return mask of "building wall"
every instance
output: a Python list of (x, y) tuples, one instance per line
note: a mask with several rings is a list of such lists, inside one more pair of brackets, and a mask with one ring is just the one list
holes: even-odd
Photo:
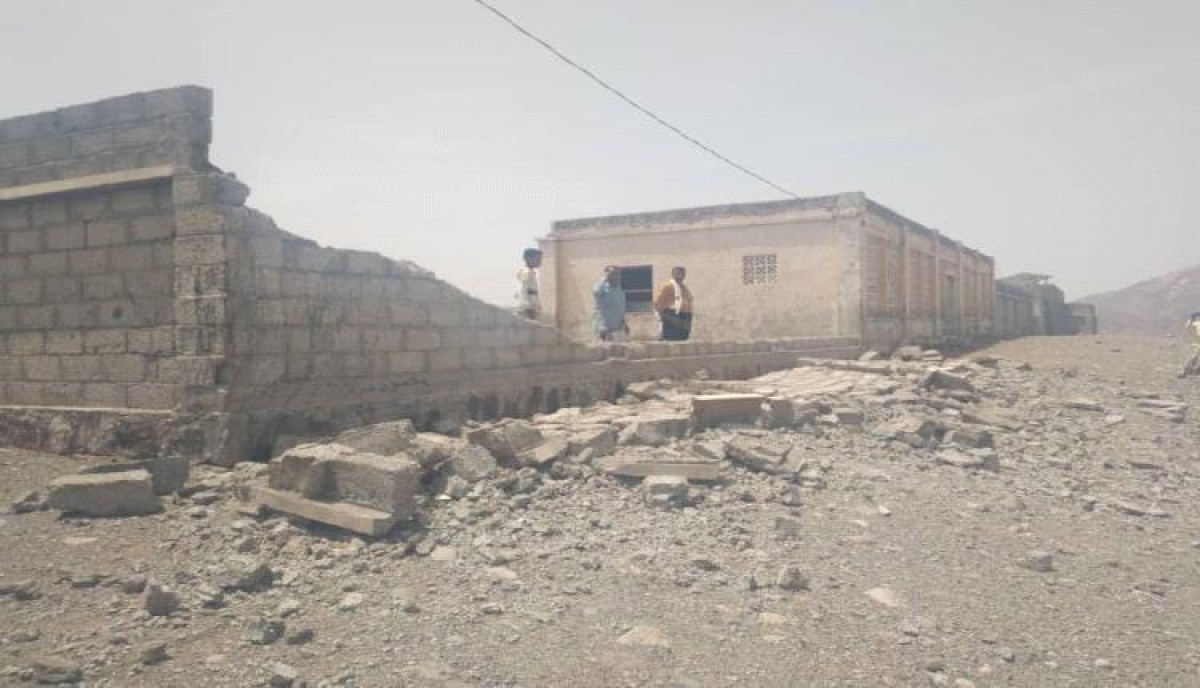
[[(844, 236), (837, 219), (827, 210), (815, 209), (805, 215), (782, 222), (775, 218), (736, 218), (720, 223), (697, 221), (643, 231), (628, 226), (549, 237), (541, 242), (545, 256), (541, 287), (547, 320), (581, 341), (594, 340), (592, 291), (606, 265), (651, 266), (656, 290), (670, 279), (670, 269), (677, 264), (688, 268), (687, 282), (695, 297), (693, 339), (702, 341), (810, 336), (829, 337), (855, 333), (857, 313), (846, 313), (842, 306)], [(635, 339), (657, 339), (653, 313), (630, 313), (628, 319)], [(774, 278), (763, 279), (773, 262)]]

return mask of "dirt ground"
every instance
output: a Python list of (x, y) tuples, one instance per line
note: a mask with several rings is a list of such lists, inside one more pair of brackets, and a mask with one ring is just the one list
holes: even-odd
[[(977, 389), (969, 408), (986, 404), (1012, 420), (1008, 428), (993, 428), (994, 450), (970, 454), (998, 461), (989, 471), (946, 463), (944, 447), (913, 447), (871, 431), (879, 423), (925, 413), (959, 424), (966, 415), (940, 397), (900, 398), (916, 377), (902, 371), (887, 376), (812, 368), (752, 382), (862, 409), (866, 421), (771, 432), (820, 467), (820, 481), (797, 484), (726, 462), (726, 480), (699, 490), (693, 505), (675, 510), (647, 507), (638, 485), (587, 470), (564, 477), (535, 475), (533, 488), (513, 492), (481, 482), (467, 497), (429, 499), (420, 521), (375, 542), (272, 515), (245, 514), (235, 486), (255, 471), (195, 468), (186, 496), (175, 496), (158, 515), (112, 519), (64, 517), (54, 511), (0, 514), (0, 591), (21, 582), (33, 595), (0, 594), (0, 685), (28, 685), (54, 678), (34, 665), (46, 657), (78, 669), (87, 686), (937, 686), (1200, 686), (1200, 379), (1177, 380), (1186, 345), (1180, 339), (1103, 336), (1017, 339), (971, 355), (984, 361), (962, 367)], [(0, 506), (92, 460), (0, 449)], [(182, 608), (167, 616), (150, 616), (141, 587), (149, 578), (177, 591)], [(263, 590), (220, 589), (229, 570), (261, 564), (275, 577)], [(1187, 408), (1181, 420), (1146, 411), (1146, 399)], [(805, 385), (824, 375), (839, 385), (788, 389), (802, 372)], [(729, 442), (738, 431), (709, 431), (711, 441)], [(156, 645), (165, 645), (166, 659), (144, 656)]]

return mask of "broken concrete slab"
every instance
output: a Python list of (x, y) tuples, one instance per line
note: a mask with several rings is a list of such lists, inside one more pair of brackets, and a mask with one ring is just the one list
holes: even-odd
[(172, 494), (182, 491), (187, 481), (190, 471), (190, 461), (187, 457), (177, 456), (164, 456), (132, 461), (120, 461), (115, 463), (101, 464), (85, 467), (80, 470), (79, 474), (96, 474), (124, 472), (138, 470), (144, 470), (151, 474), (154, 493), (159, 495)]
[(563, 436), (549, 437), (545, 442), (534, 448), (523, 453), (520, 458), (523, 465), (527, 466), (542, 467), (562, 458), (568, 453), (569, 443)]
[(619, 444), (640, 444), (654, 446), (660, 446), (685, 436), (691, 426), (691, 416), (679, 414), (667, 414), (634, 419), (626, 425), (619, 435)]
[(296, 494), (261, 486), (255, 492), (255, 501), (260, 506), (365, 535), (376, 537), (384, 535), (392, 529), (400, 520), (392, 515), (372, 508), (352, 504), (333, 502), (324, 502), (306, 498)]
[(692, 408), (691, 421), (693, 429), (698, 430), (730, 424), (754, 425), (762, 414), (765, 397), (758, 394), (708, 394), (696, 396), (692, 400)]
[(999, 466), (998, 460), (993, 453), (982, 455), (965, 453), (954, 449), (943, 449), (936, 454), (936, 460), (940, 463), (961, 468), (993, 470), (998, 470)]
[(790, 398), (780, 396), (771, 396), (766, 399), (766, 410), (761, 418), (762, 426), (771, 429), (780, 429), (789, 428), (795, 425), (797, 421), (796, 409)]
[(446, 464), (445, 469), (452, 475), (457, 476), (468, 483), (472, 483), (493, 476), (499, 468), (498, 463), (489, 451), (480, 445), (467, 445), (455, 453)]
[(338, 435), (332, 442), (360, 451), (385, 456), (394, 455), (405, 451), (411, 447), (417, 435), (413, 423), (408, 420), (399, 420), (350, 429)]
[(774, 447), (759, 442), (753, 437), (739, 435), (730, 440), (726, 446), (726, 458), (733, 462), (744, 466), (753, 470), (771, 473), (779, 473), (783, 469), (785, 456), (790, 447)]
[(71, 475), (60, 477), (51, 483), (48, 499), (49, 507), (66, 512), (107, 517), (141, 515), (155, 513), (161, 510), (161, 504), (153, 488), (153, 478), (149, 472), (141, 469), (121, 472)]
[(617, 448), (617, 433), (609, 426), (596, 427), (573, 430), (568, 438), (568, 454), (579, 455), (586, 449), (590, 449), (593, 457), (602, 457), (610, 454)]
[(975, 393), (975, 387), (966, 376), (960, 375), (935, 368), (922, 377), (919, 384), (924, 389), (958, 390)]
[(596, 469), (609, 475), (632, 478), (645, 478), (649, 476), (677, 476), (698, 482), (711, 482), (719, 480), (722, 474), (721, 465), (717, 462), (696, 458), (660, 459), (649, 456), (625, 455), (615, 455), (598, 459), (594, 464)]
[(521, 454), (538, 446), (545, 440), (542, 432), (530, 423), (522, 420), (508, 420), (497, 423), (464, 429), (463, 436), (468, 442), (482, 446), (503, 464), (515, 463)]

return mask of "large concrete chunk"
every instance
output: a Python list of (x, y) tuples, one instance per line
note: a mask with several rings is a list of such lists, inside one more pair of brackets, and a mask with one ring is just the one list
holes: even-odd
[(342, 501), (378, 509), (400, 518), (406, 518), (415, 511), (415, 496), (419, 492), (421, 467), (405, 455), (384, 456), (356, 451), (342, 445), (302, 445), (286, 452), (270, 462), (269, 484), (271, 488), (293, 492), (310, 499), (326, 501)]
[(765, 397), (755, 394), (713, 394), (696, 396), (692, 400), (692, 425), (696, 430), (728, 424), (754, 425), (762, 413)]
[(295, 494), (269, 488), (259, 488), (256, 492), (257, 503), (265, 507), (365, 535), (376, 537), (386, 534), (395, 526), (399, 519), (392, 515), (375, 509), (351, 504), (323, 502), (305, 498)]
[(603, 426), (573, 430), (568, 439), (568, 454), (577, 455), (588, 449), (592, 449), (592, 457), (602, 457), (610, 454), (617, 448), (617, 434), (611, 427)]
[(155, 513), (161, 509), (161, 504), (153, 489), (153, 477), (145, 469), (120, 472), (70, 475), (56, 479), (51, 485), (48, 502), (51, 507), (62, 511), (97, 516), (125, 516)]
[(360, 451), (385, 456), (389, 456), (404, 452), (410, 448), (416, 438), (416, 433), (412, 422), (408, 420), (400, 420), (351, 429), (339, 434), (333, 442)]
[(464, 432), (464, 437), (468, 442), (484, 447), (498, 460), (503, 463), (514, 463), (521, 454), (542, 444), (544, 437), (538, 429), (526, 421), (513, 420), (469, 429)]
[(187, 457), (177, 456), (164, 456), (129, 462), (125, 461), (116, 463), (91, 466), (81, 469), (80, 474), (97, 474), (145, 470), (151, 474), (154, 493), (160, 495), (177, 493), (184, 488), (190, 471), (190, 462)]

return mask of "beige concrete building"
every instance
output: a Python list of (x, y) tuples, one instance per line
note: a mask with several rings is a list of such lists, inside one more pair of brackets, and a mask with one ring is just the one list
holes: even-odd
[(546, 319), (575, 338), (592, 337), (592, 289), (607, 264), (621, 265), (632, 335), (636, 340), (656, 337), (656, 325), (650, 302), (654, 290), (668, 279), (672, 265), (685, 265), (695, 300), (694, 340), (765, 339), (805, 336), (858, 337), (871, 347), (991, 334), (995, 302), (993, 259), (868, 199), (862, 192), (830, 196), (559, 221), (539, 243), (545, 254), (541, 287)]

